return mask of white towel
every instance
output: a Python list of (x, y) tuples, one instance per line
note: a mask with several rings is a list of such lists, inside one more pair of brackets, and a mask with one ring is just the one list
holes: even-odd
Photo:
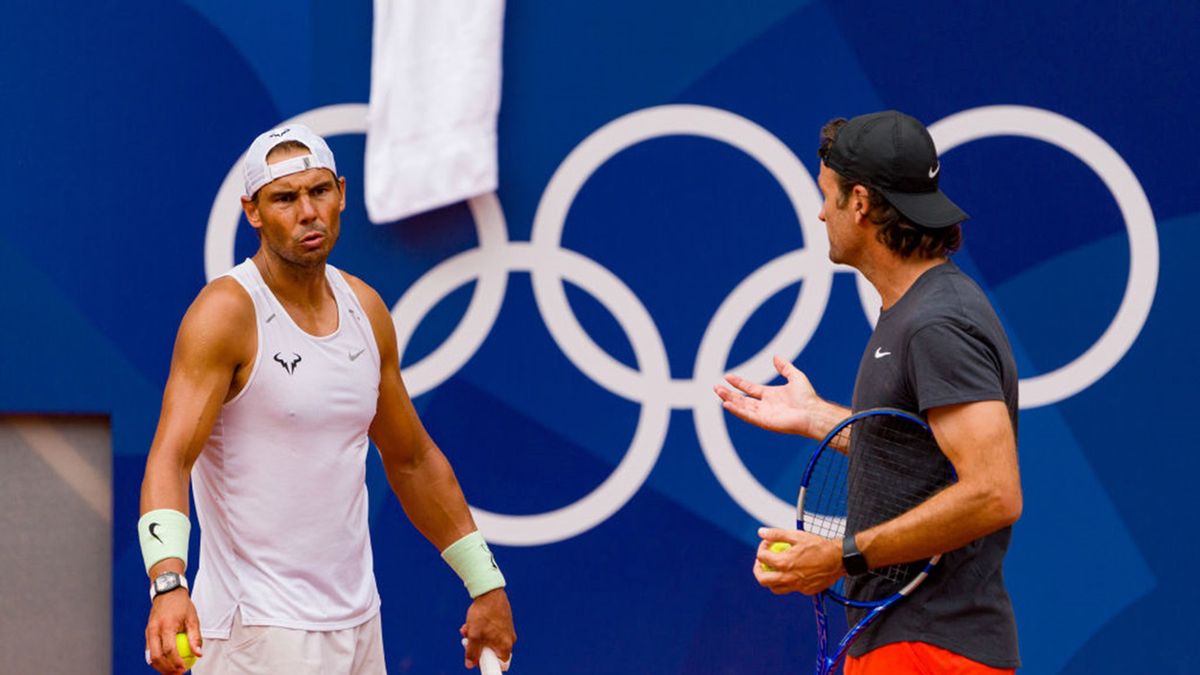
[(504, 0), (374, 0), (373, 53), (364, 176), (367, 212), (373, 223), (389, 222), (496, 190), (497, 183), (496, 119), (500, 100), (501, 52)]

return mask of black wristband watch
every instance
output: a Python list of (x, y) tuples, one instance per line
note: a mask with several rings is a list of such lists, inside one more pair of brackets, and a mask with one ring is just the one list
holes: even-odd
[(175, 590), (179, 588), (188, 589), (188, 584), (185, 576), (169, 571), (161, 574), (156, 577), (151, 584), (150, 591), (150, 598), (152, 602), (159, 595)]
[(842, 563), (846, 573), (850, 576), (859, 576), (869, 572), (869, 567), (866, 558), (858, 548), (855, 539), (855, 535), (849, 533), (843, 540), (843, 550)]

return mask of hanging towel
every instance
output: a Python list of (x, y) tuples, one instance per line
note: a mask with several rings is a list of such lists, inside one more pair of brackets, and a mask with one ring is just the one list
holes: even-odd
[(504, 0), (455, 0), (411, 1), (375, 0), (372, 65), (364, 180), (368, 215), (374, 223), (389, 222), (496, 190), (497, 183), (496, 121), (500, 97), (501, 53)]

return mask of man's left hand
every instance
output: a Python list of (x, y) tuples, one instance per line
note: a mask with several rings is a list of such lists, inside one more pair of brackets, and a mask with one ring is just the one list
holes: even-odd
[[(845, 574), (842, 562), (842, 548), (840, 544), (803, 531), (761, 528), (758, 533), (762, 540), (757, 550), (753, 573), (759, 583), (776, 594), (798, 592), (808, 595), (813, 595), (830, 587)], [(788, 549), (778, 552), (771, 551), (768, 547), (772, 542), (785, 542), (791, 545)], [(769, 570), (763, 569), (763, 565), (769, 566)]]
[(460, 634), (467, 639), (465, 659), (465, 667), (471, 669), (477, 666), (482, 648), (490, 647), (502, 661), (510, 661), (516, 638), (511, 609), (505, 590), (501, 588), (480, 595), (474, 600), (467, 613), (466, 621), (460, 629)]

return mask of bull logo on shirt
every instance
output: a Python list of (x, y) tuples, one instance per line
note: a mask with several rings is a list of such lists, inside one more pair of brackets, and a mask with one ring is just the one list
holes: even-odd
[(280, 364), (288, 373), (290, 375), (294, 373), (297, 365), (302, 359), (299, 354), (293, 353), (294, 358), (289, 361), (281, 357), (281, 352), (277, 352), (274, 356), (274, 360)]

